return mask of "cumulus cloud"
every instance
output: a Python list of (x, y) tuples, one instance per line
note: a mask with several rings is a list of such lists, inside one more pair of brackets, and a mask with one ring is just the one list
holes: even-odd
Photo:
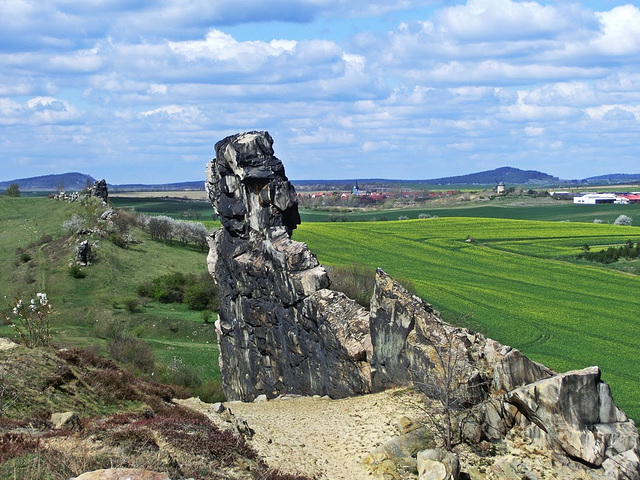
[[(607, 6), (595, 12), (576, 3), (505, 0), (476, 0), (444, 5), (426, 0), (402, 0), (398, 2), (333, 0), (212, 2), (201, 0), (96, 0), (91, 2), (0, 0), (4, 28), (0, 32), (0, 137), (8, 166), (27, 161), (35, 165), (54, 151), (59, 167), (87, 160), (95, 177), (105, 165), (127, 164), (141, 175), (176, 175), (181, 181), (200, 177), (196, 158), (210, 158), (215, 140), (240, 130), (269, 129), (276, 140), (278, 155), (286, 160), (290, 176), (321, 177), (329, 170), (339, 177), (341, 169), (361, 169), (374, 176), (434, 177), (511, 164), (534, 169), (544, 156), (558, 176), (572, 169), (571, 161), (579, 153), (582, 166), (614, 147), (618, 158), (638, 158), (633, 135), (640, 117), (640, 8), (633, 5)], [(169, 167), (149, 169), (150, 158)], [(289, 31), (287, 22), (311, 26)], [(348, 19), (359, 17), (357, 26)]]
[(601, 25), (601, 31), (597, 38), (593, 43), (602, 53), (613, 55), (628, 55), (640, 53), (640, 9), (634, 5), (629, 4), (617, 7), (609, 11), (595, 13)]
[(508, 40), (520, 40), (533, 38), (554, 37), (557, 33), (574, 26), (572, 20), (555, 6), (545, 5), (531, 1), (516, 2), (511, 0), (468, 0), (466, 4), (449, 7), (438, 12), (435, 17), (438, 29), (447, 37), (465, 42), (475, 41)]

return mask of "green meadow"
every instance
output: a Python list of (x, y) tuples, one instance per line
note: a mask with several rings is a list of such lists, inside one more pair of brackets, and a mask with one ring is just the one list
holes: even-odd
[(640, 276), (623, 273), (594, 264), (576, 263), (573, 259), (584, 244), (597, 245), (623, 244), (629, 238), (640, 242), (640, 228), (597, 224), (478, 218), (438, 218), (387, 222), (308, 223), (301, 225), (294, 233), (294, 239), (305, 242), (324, 265), (334, 266), (358, 262), (373, 268), (380, 267), (393, 276), (409, 278), (414, 282), (418, 294), (441, 311), (447, 320), (467, 326), (501, 342), (516, 347), (532, 358), (561, 372), (597, 364), (602, 368), (604, 380), (609, 382), (621, 407), (634, 418), (640, 418), (640, 371), (636, 368), (640, 343)]
[[(302, 222), (328, 222), (333, 220), (344, 221), (360, 221), (397, 220), (400, 215), (415, 219), (421, 214), (444, 217), (504, 218), (511, 219), (584, 222), (592, 223), (596, 218), (611, 224), (621, 213), (634, 217), (640, 222), (640, 204), (622, 205), (577, 205), (567, 201), (560, 200), (550, 204), (546, 202), (542, 204), (526, 197), (520, 202), (509, 197), (505, 197), (483, 202), (467, 202), (454, 206), (444, 206), (434, 201), (428, 201), (416, 208), (376, 208), (364, 210), (360, 209), (322, 209), (318, 208), (300, 209)], [(110, 202), (116, 207), (153, 215), (165, 215), (178, 218), (186, 211), (200, 215), (199, 221), (211, 221), (213, 211), (208, 202), (170, 198), (151, 198), (113, 197)]]
[[(117, 246), (106, 238), (86, 237), (95, 244), (96, 258), (92, 265), (83, 268), (86, 278), (74, 278), (69, 275), (69, 266), (74, 256), (76, 239), (61, 229), (62, 223), (74, 215), (91, 216), (85, 207), (43, 198), (14, 198), (0, 197), (0, 297), (4, 303), (0, 305), (0, 311), (5, 314), (16, 297), (29, 300), (37, 292), (46, 292), (54, 307), (52, 319), (52, 336), (54, 344), (59, 347), (90, 347), (103, 354), (107, 353), (108, 331), (119, 330), (149, 343), (160, 368), (176, 361), (195, 369), (203, 382), (219, 383), (220, 377), (217, 361), (218, 353), (214, 325), (204, 323), (201, 312), (190, 310), (183, 304), (164, 304), (153, 301), (130, 312), (126, 307), (127, 300), (138, 299), (137, 286), (141, 283), (171, 272), (196, 273), (206, 272), (206, 253), (198, 249), (152, 241), (145, 232), (134, 228), (131, 233), (140, 241), (125, 249)], [(0, 328), (0, 336), (14, 336), (14, 331), (4, 323)], [(22, 256), (21, 252), (27, 253), (29, 258)], [(209, 321), (216, 320), (214, 313)]]

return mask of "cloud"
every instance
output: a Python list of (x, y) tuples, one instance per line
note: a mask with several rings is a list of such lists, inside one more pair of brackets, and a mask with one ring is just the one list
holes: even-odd
[(0, 124), (7, 125), (17, 125), (21, 124), (40, 125), (66, 125), (80, 121), (80, 114), (77, 109), (67, 102), (67, 101), (52, 97), (34, 97), (24, 103), (20, 103), (7, 98), (0, 98)]
[(637, 131), (640, 101), (640, 10), (632, 4), (593, 11), (576, 3), (503, 0), (469, 0), (459, 4), (406, 0), (397, 2), (332, 0), (211, 2), (202, 0), (95, 0), (91, 2), (0, 0), (4, 28), (0, 30), (0, 138), (7, 163), (0, 166), (0, 177), (19, 161), (41, 166), (54, 164), (63, 171), (78, 164), (115, 182), (119, 167), (143, 179), (164, 175), (163, 181), (196, 179), (203, 175), (196, 158), (209, 159), (217, 139), (244, 129), (268, 129), (276, 140), (277, 154), (286, 161), (290, 178), (336, 176), (348, 167), (351, 177), (360, 170), (369, 176), (434, 177), (511, 164), (531, 168), (551, 166), (555, 175), (571, 170), (577, 157), (585, 170), (613, 149), (622, 162), (637, 159)]
[(571, 19), (561, 13), (559, 9), (553, 6), (540, 4), (532, 1), (515, 2), (510, 0), (468, 0), (466, 4), (446, 8), (438, 12), (435, 16), (437, 27), (444, 36), (464, 42), (519, 40), (535, 38), (553, 37), (559, 32), (573, 27)]
[(611, 105), (600, 105), (596, 107), (586, 109), (586, 113), (590, 118), (598, 120), (640, 120), (640, 105), (626, 105), (615, 104)]
[(193, 122), (197, 121), (202, 117), (202, 113), (199, 108), (191, 106), (168, 105), (161, 107), (152, 110), (141, 112), (139, 116), (147, 118), (158, 118), (167, 119), (173, 117), (178, 117), (182, 121), (188, 121)]
[(29, 121), (38, 124), (67, 124), (75, 122), (79, 120), (80, 115), (76, 108), (64, 100), (52, 97), (36, 97), (26, 101), (27, 112), (29, 116)]
[(630, 55), (640, 53), (640, 9), (634, 5), (629, 4), (617, 7), (607, 12), (600, 12), (596, 13), (596, 17), (599, 21), (601, 25), (601, 31), (598, 37), (593, 42), (594, 46), (604, 53), (611, 55)]

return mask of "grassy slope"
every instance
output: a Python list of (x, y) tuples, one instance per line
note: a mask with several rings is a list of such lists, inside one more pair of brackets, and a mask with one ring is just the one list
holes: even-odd
[[(640, 278), (597, 266), (571, 263), (562, 260), (562, 255), (578, 253), (583, 243), (598, 244), (622, 243), (629, 238), (640, 241), (640, 228), (559, 222), (544, 222), (471, 218), (441, 218), (411, 221), (366, 223), (306, 223), (294, 233), (294, 239), (306, 242), (322, 263), (329, 265), (348, 264), (356, 260), (372, 267), (381, 267), (392, 275), (412, 278), (420, 295), (444, 313), (447, 319), (464, 323), (504, 343), (515, 346), (533, 358), (559, 370), (568, 370), (596, 364), (602, 368), (604, 379), (610, 382), (619, 404), (634, 418), (640, 418), (640, 374), (635, 365), (640, 343)], [(469, 234), (477, 240), (473, 244), (464, 241)], [(550, 241), (556, 249), (545, 249)]]
[[(7, 305), (19, 294), (27, 296), (36, 291), (46, 291), (54, 304), (56, 314), (53, 318), (54, 340), (57, 344), (80, 346), (95, 345), (103, 350), (105, 341), (95, 337), (95, 329), (105, 322), (120, 321), (123, 326), (132, 330), (138, 327), (137, 334), (152, 345), (159, 360), (170, 361), (175, 355), (185, 363), (200, 368), (205, 380), (219, 379), (215, 333), (212, 325), (204, 325), (200, 313), (188, 310), (181, 305), (152, 304), (132, 314), (121, 307), (123, 299), (136, 297), (135, 288), (141, 282), (172, 271), (191, 272), (202, 272), (206, 270), (205, 252), (149, 241), (144, 233), (137, 231), (134, 235), (144, 241), (125, 250), (104, 239), (98, 239), (97, 258), (94, 264), (86, 268), (87, 277), (82, 279), (71, 278), (67, 273), (67, 267), (73, 256), (75, 242), (62, 234), (60, 224), (74, 214), (86, 212), (80, 205), (62, 203), (43, 198), (15, 199), (0, 197), (0, 244), (2, 248), (0, 258), (0, 294)], [(27, 248), (33, 259), (23, 264), (14, 251), (19, 247), (25, 248), (45, 234), (51, 234), (55, 240), (51, 243)], [(6, 326), (1, 326), (0, 335), (10, 336), (12, 331)]]

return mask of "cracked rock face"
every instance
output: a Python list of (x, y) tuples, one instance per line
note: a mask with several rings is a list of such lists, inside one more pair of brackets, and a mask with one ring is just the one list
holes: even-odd
[(227, 399), (250, 401), (263, 394), (271, 398), (285, 393), (327, 395), (338, 398), (370, 391), (369, 360), (371, 352), (368, 313), (343, 294), (328, 290), (329, 280), (326, 271), (304, 244), (291, 240), (291, 233), (300, 222), (295, 190), (286, 177), (282, 163), (274, 154), (272, 137), (266, 132), (249, 132), (228, 137), (216, 144), (216, 158), (207, 165), (207, 192), (223, 226), (210, 238), (209, 269), (219, 285), (221, 299), (217, 327), (223, 388)]

